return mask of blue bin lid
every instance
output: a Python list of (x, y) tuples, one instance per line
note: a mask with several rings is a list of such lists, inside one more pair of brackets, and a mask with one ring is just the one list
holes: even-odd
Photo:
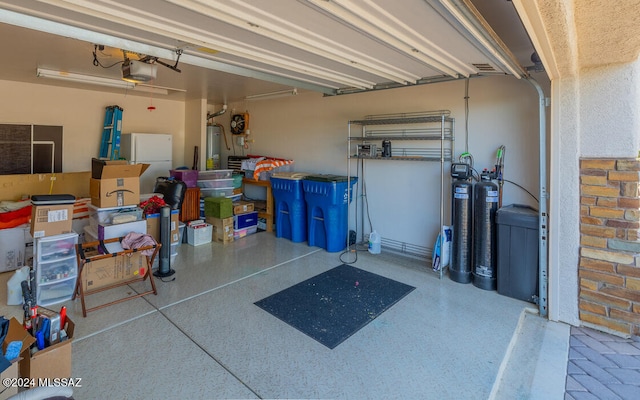
[(300, 172), (274, 172), (271, 176), (271, 178), (276, 178), (292, 180), (300, 180), (305, 179), (307, 178), (309, 174), (308, 173)]

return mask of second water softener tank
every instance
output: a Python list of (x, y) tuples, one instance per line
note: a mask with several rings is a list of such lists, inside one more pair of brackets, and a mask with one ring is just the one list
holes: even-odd
[(452, 184), (452, 245), (450, 271), (450, 278), (454, 281), (460, 283), (471, 283), (472, 245), (472, 215), (473, 187), (471, 182), (466, 180), (455, 180)]
[(496, 260), (496, 236), (495, 217), (498, 206), (498, 188), (496, 184), (490, 181), (489, 176), (483, 174), (481, 182), (476, 184), (474, 190), (474, 210), (473, 249), (474, 253), (473, 258), (473, 284), (477, 287), (486, 290), (496, 290), (497, 285)]

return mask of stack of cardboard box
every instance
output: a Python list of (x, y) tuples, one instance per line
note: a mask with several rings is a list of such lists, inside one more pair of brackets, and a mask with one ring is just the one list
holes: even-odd
[(257, 232), (258, 218), (258, 212), (254, 211), (254, 203), (242, 201), (234, 203), (233, 213), (234, 211), (233, 221), (234, 235), (234, 239), (238, 239)]
[[(92, 176), (90, 182), (90, 191), (91, 201), (89, 226), (85, 227), (86, 241), (110, 239), (125, 236), (130, 232), (147, 233), (147, 223), (142, 218), (142, 211), (138, 207), (140, 200), (140, 175), (148, 168), (148, 164), (129, 164), (124, 160), (101, 160), (93, 158), (92, 163)], [(109, 251), (119, 251), (116, 247)], [(115, 218), (121, 219), (117, 222)]]
[[(140, 203), (140, 176), (148, 169), (149, 164), (130, 164), (123, 160), (101, 160), (93, 158), (92, 163), (92, 175), (90, 183), (90, 190), (91, 200), (89, 225), (85, 227), (85, 242), (123, 237), (132, 232), (152, 235), (156, 241), (160, 242), (159, 214), (151, 215), (149, 219), (144, 219), (143, 210), (138, 207)], [(100, 260), (86, 264), (81, 277), (84, 291), (89, 291), (128, 280), (146, 273), (148, 267), (145, 257), (139, 253), (134, 253), (129, 256), (121, 256)], [(114, 253), (123, 250), (120, 243), (110, 243), (105, 246), (107, 251)], [(177, 243), (178, 221), (175, 213), (175, 234)]]
[(231, 199), (223, 197), (206, 197), (204, 203), (205, 205), (204, 210), (206, 222), (212, 226), (212, 240), (217, 242), (228, 243), (233, 242), (234, 238), (233, 223), (233, 205)]
[(257, 231), (258, 216), (254, 209), (254, 203), (249, 201), (239, 201), (233, 202), (228, 198), (205, 198), (205, 210), (206, 222), (213, 226), (213, 241), (228, 243)]

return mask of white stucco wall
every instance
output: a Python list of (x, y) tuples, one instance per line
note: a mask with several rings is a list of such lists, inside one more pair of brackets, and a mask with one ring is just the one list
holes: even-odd
[(632, 63), (599, 67), (581, 71), (579, 79), (578, 95), (579, 105), (578, 110), (580, 128), (580, 156), (585, 157), (637, 157), (640, 146), (640, 60)]
[(575, 325), (579, 325), (578, 295), (579, 287), (578, 272), (580, 237), (580, 193), (579, 160), (583, 157), (611, 157), (616, 158), (637, 157), (640, 146), (640, 84), (639, 79), (640, 61), (629, 64), (613, 65), (582, 70), (575, 76), (562, 77), (552, 82), (551, 158), (549, 258), (549, 319), (563, 321)]
[(552, 81), (551, 90), (550, 179), (549, 193), (550, 199), (549, 224), (549, 271), (548, 275), (549, 303), (549, 319), (556, 321), (562, 321), (575, 325), (579, 324), (578, 305), (578, 262), (580, 239), (579, 223), (580, 213), (579, 170), (580, 122), (577, 118), (579, 82), (575, 79), (568, 78)]

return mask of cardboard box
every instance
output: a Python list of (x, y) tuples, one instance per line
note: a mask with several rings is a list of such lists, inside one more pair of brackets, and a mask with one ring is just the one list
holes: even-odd
[(35, 238), (57, 235), (72, 232), (72, 226), (74, 204), (61, 204), (59, 205), (33, 205), (32, 208), (30, 234)]
[(20, 341), (23, 343), (21, 351), (19, 355), (23, 359), (30, 358), (30, 348), (33, 343), (37, 340), (27, 332), (24, 328), (21, 322), (14, 317), (12, 317), (9, 322), (9, 327), (6, 336), (2, 345), (3, 354), (6, 354), (6, 350), (9, 343), (13, 341)]
[(243, 201), (236, 201), (238, 202), (233, 202), (233, 215), (248, 213), (254, 211), (254, 204), (253, 202)]
[(140, 177), (148, 168), (150, 164), (129, 164), (123, 160), (112, 160), (114, 161), (92, 159), (92, 177), (90, 181), (90, 192), (91, 202), (94, 206), (102, 208), (109, 207), (120, 207), (130, 205), (137, 205), (140, 201), (140, 185), (139, 181)]
[(107, 166), (120, 166), (129, 164), (126, 160), (103, 160), (95, 158), (92, 158), (91, 174), (91, 178), (96, 179), (100, 179), (104, 178), (102, 177), (103, 169)]
[(90, 261), (85, 264), (82, 271), (82, 280), (83, 290), (88, 291), (144, 276), (148, 267), (146, 256), (136, 252), (129, 255), (124, 255), (103, 259)]
[[(146, 218), (147, 234), (151, 235), (159, 244), (161, 242), (160, 237), (160, 214), (158, 213), (156, 214), (150, 214), (145, 216)], [(170, 236), (171, 238), (171, 244), (177, 243), (180, 241), (179, 222), (179, 210), (171, 210), (170, 226), (171, 230)]]
[(212, 217), (206, 217), (206, 222), (212, 225), (212, 240), (215, 241), (225, 243), (229, 243), (234, 241), (234, 217), (223, 218), (223, 219)]
[(21, 378), (27, 378), (34, 379), (36, 386), (39, 379), (50, 378), (70, 378), (72, 371), (72, 342), (75, 326), (71, 319), (67, 318), (65, 328), (68, 338), (67, 340), (52, 345), (31, 355), (30, 352), (30, 346), (36, 341), (35, 338), (25, 331), (22, 325), (16, 318), (11, 318), (8, 332), (3, 345), (3, 351), (6, 351), (6, 345), (12, 341), (23, 341), (22, 350), (20, 354), (21, 359), (18, 363)]
[(27, 251), (27, 237), (30, 236), (28, 227), (25, 224), (25, 227), (20, 227), (4, 229), (0, 229), (0, 272), (11, 271), (27, 265), (28, 258)]

